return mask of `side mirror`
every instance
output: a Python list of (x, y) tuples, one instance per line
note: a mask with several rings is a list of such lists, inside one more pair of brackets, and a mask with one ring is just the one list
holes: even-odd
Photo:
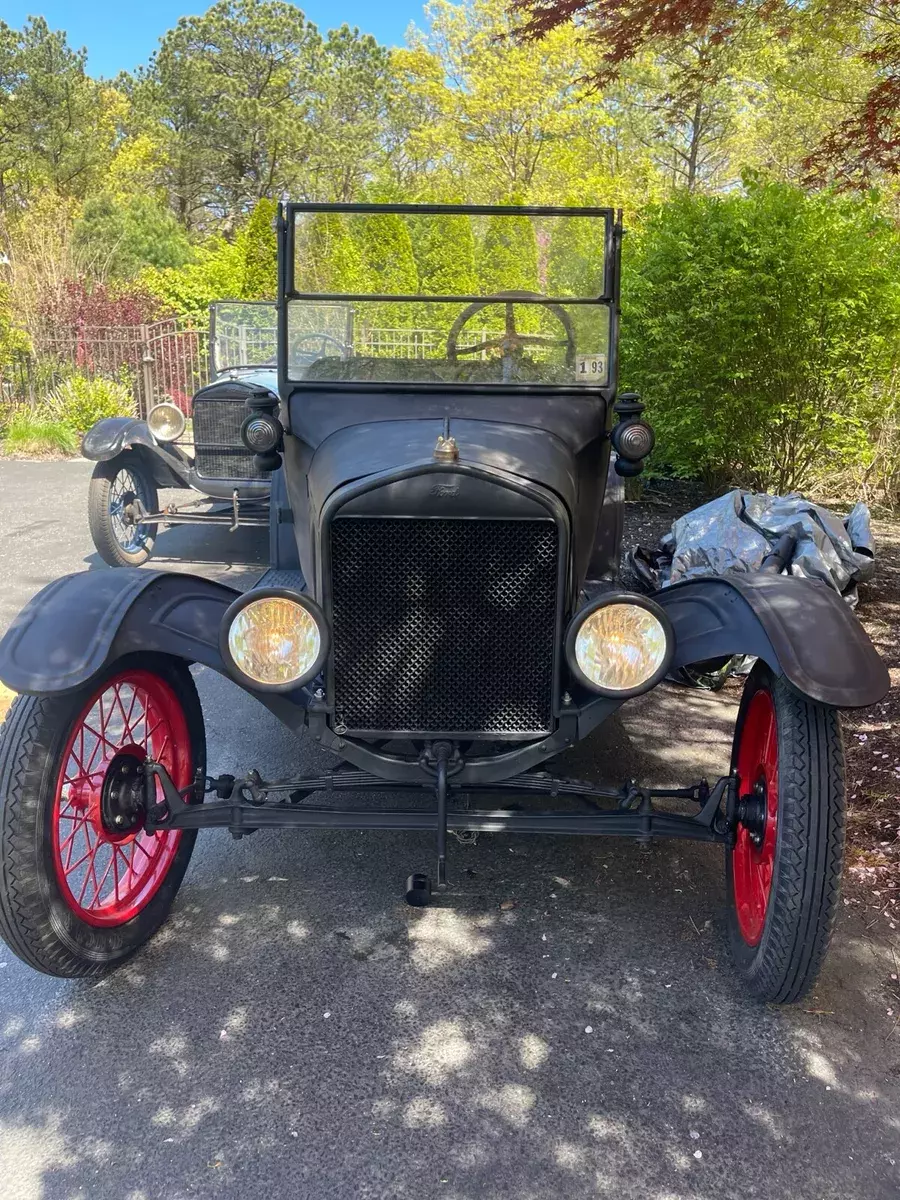
[(618, 419), (610, 435), (611, 444), (617, 455), (615, 470), (621, 476), (630, 477), (642, 473), (645, 458), (650, 454), (655, 443), (655, 435), (650, 425), (640, 417), (645, 408), (638, 393), (626, 392), (620, 394), (614, 406)]

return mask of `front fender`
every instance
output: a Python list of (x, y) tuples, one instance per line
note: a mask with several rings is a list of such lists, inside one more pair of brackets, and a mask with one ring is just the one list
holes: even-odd
[(125, 451), (131, 450), (141, 455), (156, 483), (162, 486), (191, 487), (189, 473), (194, 464), (177, 447), (159, 444), (150, 432), (145, 421), (129, 417), (112, 417), (97, 421), (84, 436), (81, 449), (83, 457), (93, 461), (109, 461)]
[[(62, 577), (42, 589), (18, 615), (0, 642), (0, 680), (15, 692), (34, 693), (67, 692), (79, 687), (122, 656), (142, 652), (163, 653), (206, 666), (231, 679), (219, 650), (219, 631), (224, 612), (240, 593), (230, 587), (192, 575), (149, 571), (135, 568), (119, 568), (113, 571), (89, 571)], [(245, 688), (288, 725), (298, 729), (304, 722), (306, 693), (302, 689), (290, 694), (259, 693)]]
[(826, 705), (843, 708), (863, 708), (881, 700), (890, 688), (890, 677), (886, 667), (855, 615), (838, 593), (821, 581), (788, 576), (759, 573), (731, 575), (679, 583), (655, 593), (653, 597), (666, 611), (675, 630), (676, 648), (672, 668), (719, 657), (743, 654), (759, 657), (803, 695)]

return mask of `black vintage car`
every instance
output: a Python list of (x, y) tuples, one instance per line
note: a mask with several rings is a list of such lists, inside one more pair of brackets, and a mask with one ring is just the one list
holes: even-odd
[[(272, 512), (273, 569), (245, 595), (201, 578), (130, 569), (65, 576), (34, 597), (0, 644), (0, 679), (18, 692), (0, 741), (0, 929), (13, 951), (40, 971), (95, 976), (133, 953), (166, 919), (200, 829), (220, 827), (239, 837), (265, 827), (433, 830), (437, 840), (436, 886), (445, 884), (447, 830), (690, 838), (722, 846), (726, 870), (728, 935), (736, 966), (751, 994), (768, 1001), (794, 1001), (809, 988), (827, 949), (841, 876), (844, 788), (839, 708), (871, 705), (889, 688), (888, 672), (849, 608), (825, 584), (781, 574), (788, 552), (778, 548), (759, 572), (680, 583), (650, 597), (623, 592), (617, 581), (622, 477), (638, 472), (654, 441), (637, 396), (616, 393), (616, 368), (621, 220), (612, 210), (307, 204), (279, 209), (278, 380), (229, 379), (229, 396), (244, 395), (241, 440), (260, 474), (283, 467)], [(560, 776), (550, 761), (675, 668), (736, 655), (756, 656), (740, 708), (729, 775), (663, 792), (630, 780), (613, 790)], [(241, 778), (209, 773), (192, 662), (228, 675), (290, 727), (334, 752), (343, 765), (319, 776), (272, 780), (261, 763)], [(400, 288), (394, 255), (368, 281), (354, 266), (355, 247), (381, 244), (414, 246), (420, 277)], [(475, 247), (478, 270), (454, 295), (427, 265), (442, 240)], [(353, 345), (322, 343), (309, 355), (310, 308), (346, 304), (354, 313)], [(432, 880), (414, 873), (405, 886), (410, 904), (428, 903)], [(372, 793), (407, 797), (397, 808), (373, 803)]]
[[(271, 472), (257, 464), (240, 437), (248, 385), (270, 390), (277, 387), (277, 324), (275, 303), (222, 301), (210, 306), (209, 347), (209, 384), (199, 389), (190, 400), (189, 419), (171, 397), (151, 406), (145, 419), (114, 417), (98, 421), (83, 438), (82, 456), (96, 462), (89, 488), (88, 511), (91, 536), (98, 553), (111, 566), (138, 566), (151, 557), (158, 527), (183, 524), (268, 527)], [(312, 362), (325, 346), (331, 353), (348, 354), (352, 338), (352, 310), (346, 304), (310, 305), (307, 330), (294, 346), (298, 357)], [(188, 488), (200, 498), (159, 508), (160, 488)]]

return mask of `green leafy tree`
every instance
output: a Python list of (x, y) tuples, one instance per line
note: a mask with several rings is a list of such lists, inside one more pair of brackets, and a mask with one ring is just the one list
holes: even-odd
[(624, 275), (623, 382), (644, 392), (660, 439), (656, 459), (682, 475), (701, 475), (712, 483), (732, 482), (781, 492), (807, 485), (842, 467), (864, 462), (869, 451), (867, 433), (887, 399), (898, 350), (896, 331), (900, 317), (900, 239), (872, 201), (839, 200), (827, 194), (807, 195), (798, 187), (750, 179), (743, 193), (714, 198), (684, 193), (651, 211), (629, 252)]
[(218, 300), (247, 298), (244, 294), (246, 271), (245, 247), (242, 238), (231, 242), (216, 235), (195, 252), (194, 258), (182, 268), (147, 268), (139, 278), (140, 285), (159, 303), (161, 308), (192, 320), (200, 327), (205, 327), (210, 303)]
[[(432, 295), (461, 296), (478, 294), (479, 283), (475, 262), (475, 241), (471, 218), (460, 215), (436, 215), (414, 220), (412, 224), (413, 244), (419, 279), (419, 289), (424, 296)], [(418, 318), (423, 327), (447, 332), (459, 310), (459, 305), (424, 303), (417, 306)]]
[[(358, 218), (355, 229), (366, 276), (374, 290), (383, 294), (416, 295), (419, 286), (417, 269), (408, 223), (402, 215), (394, 213), (365, 214)], [(417, 318), (416, 307), (407, 302), (392, 303), (381, 302), (365, 305), (365, 320), (367, 324), (383, 328), (400, 328), (413, 326)]]
[(86, 51), (71, 49), (62, 31), (51, 31), (43, 17), (32, 17), (18, 34), (0, 22), (0, 207), (8, 209), (26, 204), (38, 190), (48, 188), (61, 196), (84, 197), (99, 180), (112, 155), (115, 137), (114, 93), (88, 77), (85, 70)]
[(311, 134), (308, 118), (321, 38), (299, 9), (281, 0), (220, 0), (199, 17), (184, 17), (165, 36), (149, 67), (136, 81), (134, 104), (148, 122), (161, 124), (166, 133), (169, 187), (178, 213), (185, 223), (196, 221), (200, 210), (218, 208), (229, 223), (235, 226), (246, 207), (277, 191), (297, 163), (307, 155)]
[(485, 233), (477, 255), (478, 285), (483, 295), (502, 291), (538, 291), (538, 250), (535, 229), (531, 219), (526, 216), (497, 216), (487, 218)]
[(123, 201), (107, 194), (101, 194), (86, 201), (80, 218), (74, 225), (73, 242), (80, 260), (85, 267), (112, 279), (126, 280), (134, 278), (146, 266), (178, 268), (192, 258), (192, 248), (186, 233), (175, 217), (150, 196), (133, 196)]
[(369, 280), (362, 248), (352, 234), (348, 220), (343, 215), (335, 213), (315, 213), (309, 215), (298, 225), (295, 240), (295, 283), (298, 290), (310, 292), (362, 294), (369, 290)]
[(276, 200), (262, 199), (255, 205), (243, 234), (245, 266), (242, 296), (248, 299), (274, 299), (277, 291), (277, 245), (274, 224), (278, 206)]
[(301, 198), (323, 201), (349, 201), (359, 199), (367, 181), (377, 172), (383, 158), (382, 132), (391, 84), (389, 51), (377, 43), (374, 38), (344, 25), (329, 33), (317, 52), (314, 85), (311, 90), (308, 123), (308, 145), (302, 162), (298, 162), (292, 180)]

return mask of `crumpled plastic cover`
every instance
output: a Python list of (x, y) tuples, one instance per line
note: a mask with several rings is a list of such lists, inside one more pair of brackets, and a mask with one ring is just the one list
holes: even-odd
[(790, 532), (798, 541), (787, 574), (820, 579), (834, 587), (852, 605), (856, 605), (856, 583), (870, 578), (876, 567), (869, 509), (860, 501), (845, 519), (795, 493), (779, 496), (734, 490), (676, 519), (669, 533), (660, 538), (657, 570), (659, 587), (690, 579), (733, 572), (755, 572), (780, 536)]

